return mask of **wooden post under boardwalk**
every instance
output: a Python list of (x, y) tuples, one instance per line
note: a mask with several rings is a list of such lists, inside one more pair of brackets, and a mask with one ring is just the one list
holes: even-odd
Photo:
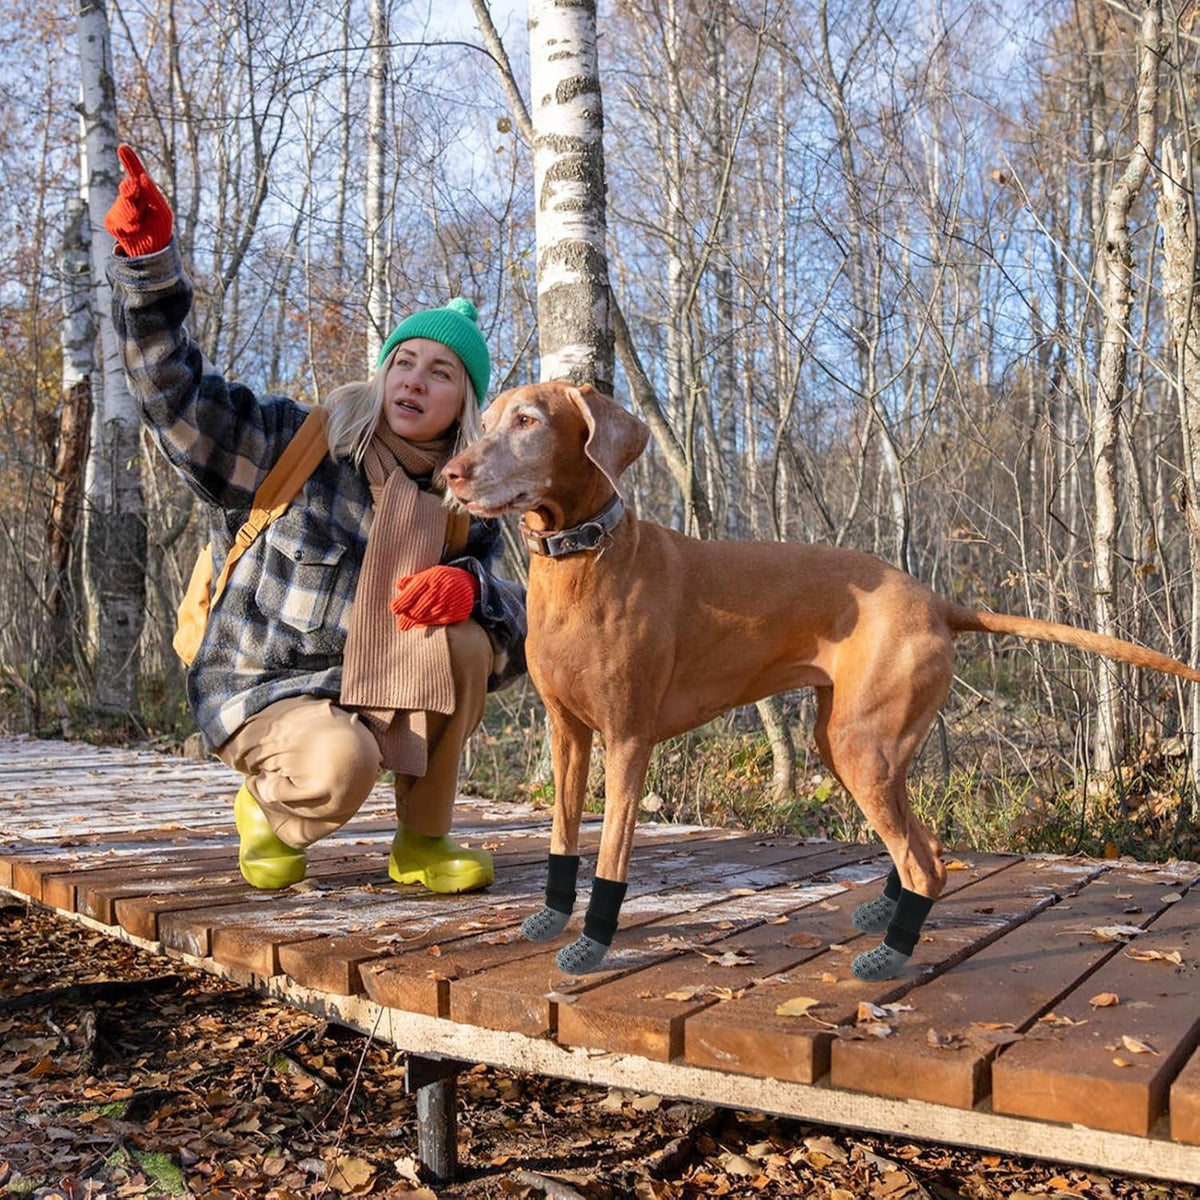
[(458, 1073), (466, 1064), (458, 1061), (409, 1055), (406, 1069), (406, 1089), (417, 1095), (418, 1157), (435, 1183), (448, 1183), (456, 1177), (458, 1165), (457, 1144), (456, 1082)]

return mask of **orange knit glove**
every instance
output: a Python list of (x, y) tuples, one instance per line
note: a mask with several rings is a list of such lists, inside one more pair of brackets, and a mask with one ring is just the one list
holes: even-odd
[(127, 174), (120, 183), (117, 198), (105, 216), (104, 226), (128, 256), (142, 256), (162, 250), (170, 243), (173, 227), (173, 216), (171, 208), (146, 171), (137, 154), (129, 145), (120, 144), (118, 154)]
[(391, 603), (391, 610), (396, 616), (399, 629), (406, 630), (419, 626), (457, 624), (469, 618), (479, 594), (479, 585), (474, 575), (465, 569), (443, 565), (438, 565), (396, 580), (396, 594)]

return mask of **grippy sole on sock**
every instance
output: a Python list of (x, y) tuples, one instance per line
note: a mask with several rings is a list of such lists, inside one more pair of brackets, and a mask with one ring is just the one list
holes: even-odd
[(579, 939), (560, 950), (556, 957), (556, 964), (565, 974), (580, 975), (596, 970), (602, 963), (609, 947), (583, 934)]
[(527, 917), (521, 926), (522, 932), (526, 939), (533, 942), (545, 942), (553, 939), (566, 927), (570, 919), (570, 913), (563, 913), (545, 905), (540, 911)]
[(857, 979), (866, 982), (879, 982), (892, 978), (898, 974), (908, 962), (911, 956), (895, 949), (881, 942), (875, 949), (861, 953), (854, 958), (852, 965), (852, 972)]

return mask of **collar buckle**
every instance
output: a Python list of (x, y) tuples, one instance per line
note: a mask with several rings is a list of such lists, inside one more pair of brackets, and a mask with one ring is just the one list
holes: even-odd
[(590, 519), (568, 529), (556, 531), (540, 531), (530, 528), (523, 520), (518, 525), (529, 553), (547, 557), (556, 558), (600, 548), (601, 553), (611, 539), (611, 533), (624, 514), (625, 506), (619, 495), (615, 495), (600, 512)]

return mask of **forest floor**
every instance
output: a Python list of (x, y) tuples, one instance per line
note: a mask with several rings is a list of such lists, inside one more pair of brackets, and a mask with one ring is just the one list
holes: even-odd
[(210, 1200), (310, 1200), (317, 1197), (546, 1197), (550, 1200), (698, 1200), (702, 1197), (817, 1197), (829, 1200), (1104, 1198), (1183, 1200), (1196, 1190), (972, 1151), (904, 1141), (480, 1067), (459, 1076), (459, 1179), (449, 1186), (429, 1183), (416, 1160), (416, 1099), (404, 1089), (404, 1056), (389, 1046), (73, 923), (46, 910), (0, 899), (0, 1193), (51, 1200), (116, 1200), (121, 1197), (190, 1195)]

